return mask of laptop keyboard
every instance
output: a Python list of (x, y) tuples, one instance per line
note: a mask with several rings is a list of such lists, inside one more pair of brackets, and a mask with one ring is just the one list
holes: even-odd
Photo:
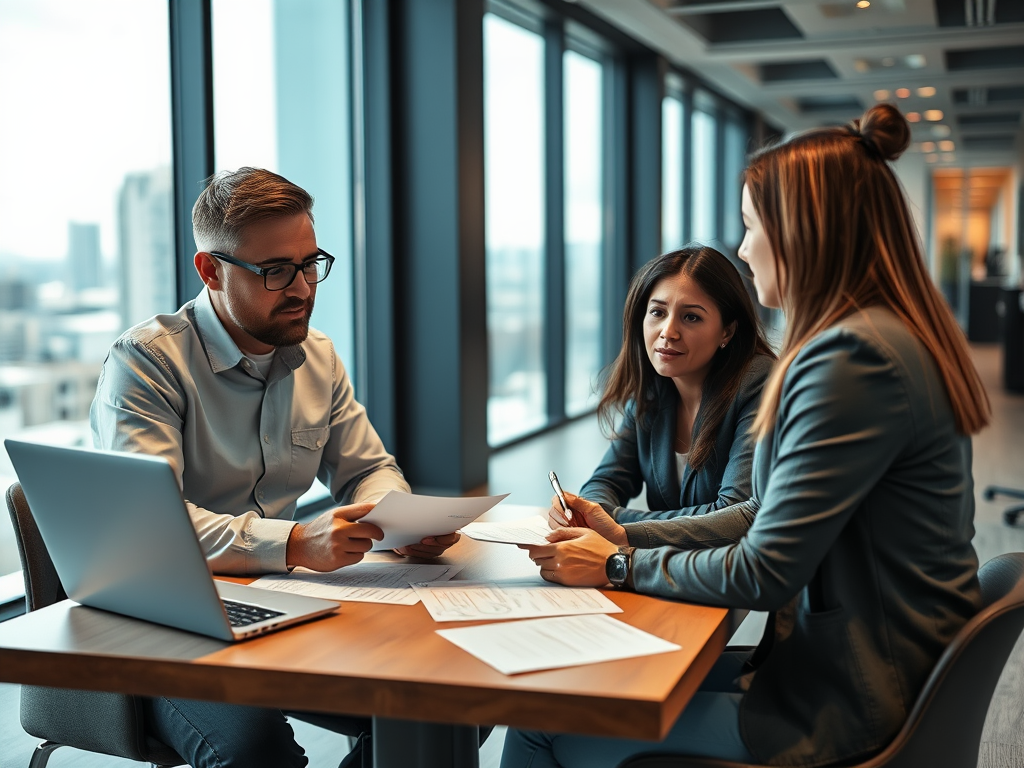
[(242, 627), (283, 615), (283, 612), (268, 609), (253, 605), (227, 600), (222, 600), (229, 622), (234, 627)]

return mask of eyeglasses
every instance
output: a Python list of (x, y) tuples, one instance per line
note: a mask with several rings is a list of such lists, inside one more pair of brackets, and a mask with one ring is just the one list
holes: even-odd
[(292, 284), (297, 274), (301, 271), (306, 284), (316, 284), (324, 280), (329, 274), (335, 258), (322, 249), (318, 249), (318, 256), (298, 264), (288, 262), (265, 267), (258, 267), (227, 254), (221, 252), (211, 251), (210, 255), (224, 262), (246, 269), (263, 277), (265, 288), (270, 291), (277, 291), (284, 290)]

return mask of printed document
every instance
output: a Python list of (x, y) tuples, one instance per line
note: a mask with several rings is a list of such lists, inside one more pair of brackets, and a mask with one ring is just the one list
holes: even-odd
[(481, 541), (515, 544), (541, 545), (549, 543), (546, 537), (552, 530), (543, 516), (536, 515), (531, 517), (505, 522), (473, 522), (461, 527), (461, 532), (474, 539)]
[(650, 655), (679, 650), (681, 647), (605, 615), (588, 615), (539, 619), (438, 630), (439, 635), (506, 675)]
[(409, 583), (428, 578), (438, 583), (452, 578), (462, 566), (435, 564), (383, 563), (358, 563), (330, 572), (318, 572), (299, 567), (290, 573), (268, 575), (254, 581), (250, 586), (334, 600), (412, 605), (420, 601), (420, 597)]
[(431, 615), (436, 622), (490, 619), (513, 619), (601, 613), (621, 613), (622, 609), (596, 589), (555, 586), (539, 586), (532, 582), (524, 583), (507, 582), (503, 584), (466, 581), (452, 582), (448, 581), (412, 585)]
[(451, 533), (471, 522), (509, 495), (482, 497), (436, 497), (389, 491), (361, 521), (376, 524), (384, 533), (384, 540), (373, 543), (373, 550), (387, 550), (418, 543), (426, 537)]

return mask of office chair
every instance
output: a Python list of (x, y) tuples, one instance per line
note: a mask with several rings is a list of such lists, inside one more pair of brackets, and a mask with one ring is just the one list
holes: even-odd
[[(883, 752), (852, 768), (919, 768), (923, 766), (943, 766), (947, 768), (976, 768), (982, 731), (993, 693), (1005, 664), (1024, 628), (1024, 553), (1009, 553), (995, 558), (984, 565), (979, 573), (985, 607), (961, 629), (939, 659), (902, 728), (893, 741)], [(706, 758), (649, 753), (632, 757), (620, 764), (619, 768), (763, 768), (759, 766)]]
[[(178, 766), (185, 763), (172, 748), (144, 734), (142, 706), (137, 696), (23, 685), (21, 689), (21, 725), (28, 734), (44, 740), (33, 753), (29, 768), (45, 768), (52, 752), (63, 746), (151, 763), (155, 767)], [(6, 492), (6, 499), (14, 529), (23, 570), (27, 611), (33, 611), (65, 599), (66, 595), (31, 513), (20, 484), (15, 482)]]
[[(1013, 499), (1024, 500), (1024, 490), (1009, 488), (998, 486), (987, 486), (984, 492), (984, 497), (987, 501), (991, 501), (998, 495), (1002, 495)], [(1024, 513), (1024, 503), (1018, 503), (1010, 506), (1005, 509), (1003, 513), (1003, 520), (1005, 524), (1011, 526), (1015, 525), (1019, 516)]]

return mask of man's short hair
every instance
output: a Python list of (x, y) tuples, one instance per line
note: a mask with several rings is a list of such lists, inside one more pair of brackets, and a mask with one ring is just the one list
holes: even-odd
[(263, 169), (244, 166), (235, 171), (220, 171), (208, 179), (192, 210), (193, 233), (198, 250), (208, 252), (213, 250), (234, 251), (240, 244), (243, 230), (254, 222), (304, 213), (313, 221), (313, 197), (306, 191), (279, 175)]

